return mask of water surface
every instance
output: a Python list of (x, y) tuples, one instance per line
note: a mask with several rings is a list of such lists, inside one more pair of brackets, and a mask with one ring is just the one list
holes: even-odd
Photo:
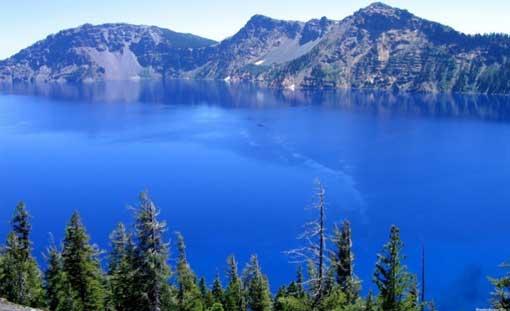
[(211, 281), (216, 271), (225, 272), (225, 257), (234, 253), (243, 264), (253, 252), (259, 254), (264, 271), (269, 274), (273, 289), (293, 279), (295, 269), (282, 252), (300, 244), (296, 239), (302, 224), (313, 216), (306, 208), (313, 202), (314, 179), (321, 178), (327, 190), (328, 223), (332, 224), (347, 218), (353, 223), (356, 272), (364, 281), (364, 291), (374, 287), (371, 280), (377, 253), (386, 241), (390, 224), (401, 226), (409, 268), (419, 273), (421, 245), (426, 247), (427, 296), (436, 300), (442, 310), (455, 310), (486, 306), (490, 287), (485, 276), (498, 274), (497, 264), (510, 259), (509, 237), (510, 127), (510, 100), (505, 97), (454, 95), (402, 94), (362, 91), (328, 92), (291, 92), (260, 89), (253, 86), (203, 82), (176, 81), (165, 83), (115, 82), (89, 85), (3, 86), (0, 97), (0, 238), (5, 238), (12, 209), (19, 200), (25, 200), (33, 216), (35, 252), (40, 259), (51, 231), (58, 240), (72, 211), (79, 210), (94, 242), (104, 249), (108, 247), (107, 236), (118, 221), (131, 222), (131, 212), (126, 206), (136, 204), (138, 192), (147, 188), (168, 222), (170, 231), (181, 231), (186, 239), (193, 269)]

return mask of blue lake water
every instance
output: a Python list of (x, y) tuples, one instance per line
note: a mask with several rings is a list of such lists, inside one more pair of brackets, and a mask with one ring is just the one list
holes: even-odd
[(0, 238), (4, 240), (13, 208), (19, 200), (24, 200), (33, 216), (33, 236), (36, 254), (40, 260), (51, 231), (59, 240), (72, 210), (79, 210), (94, 242), (104, 249), (108, 247), (107, 236), (118, 221), (131, 222), (130, 204), (136, 204), (138, 192), (148, 189), (172, 232), (178, 230), (185, 236), (193, 270), (211, 281), (216, 271), (225, 272), (225, 257), (235, 253), (242, 265), (252, 253), (257, 253), (274, 289), (293, 279), (295, 268), (282, 252), (300, 244), (296, 238), (303, 224), (314, 215), (304, 209), (313, 202), (314, 179), (320, 178), (326, 187), (329, 224), (350, 218), (353, 227), (356, 273), (364, 280), (363, 289), (374, 288), (371, 280), (377, 253), (386, 241), (391, 223), (400, 226), (411, 271), (420, 272), (421, 244), (426, 248), (427, 297), (434, 299), (442, 310), (464, 310), (486, 306), (490, 287), (486, 277), (498, 274), (498, 264), (510, 259), (508, 240), (510, 232), (510, 99), (505, 97), (454, 95), (398, 94), (370, 91), (328, 92), (291, 92), (260, 89), (253, 86), (203, 82), (176, 81), (167, 83), (116, 82), (78, 86), (63, 85), (2, 87), (0, 95)]

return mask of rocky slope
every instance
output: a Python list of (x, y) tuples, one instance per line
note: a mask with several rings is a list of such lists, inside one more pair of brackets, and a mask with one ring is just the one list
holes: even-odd
[[(510, 93), (510, 37), (506, 35), (465, 35), (449, 27), (419, 18), (405, 10), (394, 8), (381, 3), (375, 3), (340, 21), (335, 21), (324, 18), (305, 22), (275, 20), (264, 16), (256, 15), (235, 35), (218, 43), (190, 35), (184, 35), (153, 27), (141, 27), (125, 25), (84, 26), (51, 36), (5, 61), (0, 63), (0, 80), (58, 81), (117, 80), (129, 78), (165, 78), (224, 79), (232, 81), (254, 81), (263, 85), (280, 88), (368, 88), (410, 91), (445, 92)], [(138, 30), (129, 31), (133, 27)]]
[(0, 311), (41, 311), (36, 309), (21, 306), (7, 302), (6, 300), (0, 298)]
[(107, 80), (120, 80), (144, 78), (160, 78), (164, 75), (178, 76), (180, 71), (185, 71), (196, 67), (198, 59), (197, 53), (201, 53), (200, 49), (216, 42), (188, 34), (183, 34), (152, 26), (140, 26), (125, 24), (107, 24), (96, 26), (87, 24), (77, 28), (62, 31), (41, 41), (0, 63), (0, 79), (8, 81), (84, 81)]
[(316, 47), (308, 54), (287, 64), (274, 68), (263, 75), (261, 79), (275, 85), (298, 85), (304, 88), (326, 87), (339, 88), (367, 88), (424, 91), (449, 91), (495, 93), (510, 93), (510, 40), (508, 36), (501, 35), (485, 36), (467, 36), (445, 26), (419, 18), (404, 10), (395, 9), (380, 3), (376, 3), (335, 24)]

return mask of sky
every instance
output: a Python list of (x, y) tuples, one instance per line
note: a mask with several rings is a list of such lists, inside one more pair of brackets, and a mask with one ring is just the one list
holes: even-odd
[[(171, 29), (175, 31), (191, 33), (216, 40), (220, 40), (232, 35), (243, 26), (253, 14), (262, 14), (280, 19), (307, 20), (324, 16), (339, 20), (374, 1), (356, 0), (187, 0), (88, 0), (84, 1), (64, 0), (0, 0), (0, 59), (6, 58), (50, 34), (86, 23), (98, 24), (109, 22), (124, 22), (136, 24), (154, 25)], [(497, 32), (510, 33), (510, 0), (486, 0), (482, 1), (464, 0), (386, 0), (387, 4), (408, 10), (416, 15), (445, 24), (465, 33), (476, 33)]]

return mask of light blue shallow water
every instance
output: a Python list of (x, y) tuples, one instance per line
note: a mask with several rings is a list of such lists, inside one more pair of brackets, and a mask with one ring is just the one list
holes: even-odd
[(490, 288), (485, 276), (498, 273), (497, 264), (510, 259), (509, 237), (510, 201), (510, 100), (504, 97), (394, 94), (378, 92), (286, 92), (214, 83), (177, 81), (165, 84), (121, 82), (80, 86), (21, 86), (2, 88), (0, 99), (0, 239), (8, 232), (8, 220), (17, 201), (25, 200), (33, 216), (35, 251), (38, 258), (47, 244), (49, 231), (59, 238), (72, 211), (79, 210), (94, 241), (104, 248), (108, 247), (107, 236), (118, 221), (130, 222), (132, 212), (125, 206), (136, 203), (138, 192), (147, 188), (173, 231), (181, 231), (187, 240), (190, 260), (195, 271), (211, 280), (217, 270), (223, 273), (226, 257), (234, 252), (243, 264), (251, 253), (259, 254), (265, 272), (269, 274), (274, 288), (294, 278), (294, 268), (282, 252), (300, 244), (296, 239), (302, 224), (313, 216), (304, 208), (313, 202), (314, 178), (322, 178), (327, 190), (329, 224), (348, 218), (353, 224), (356, 272), (364, 281), (364, 290), (372, 287), (371, 278), (377, 253), (385, 243), (391, 223), (401, 227), (410, 269), (419, 273), (421, 244), (425, 244), (427, 255), (427, 296), (434, 299), (444, 311), (486, 306)]

